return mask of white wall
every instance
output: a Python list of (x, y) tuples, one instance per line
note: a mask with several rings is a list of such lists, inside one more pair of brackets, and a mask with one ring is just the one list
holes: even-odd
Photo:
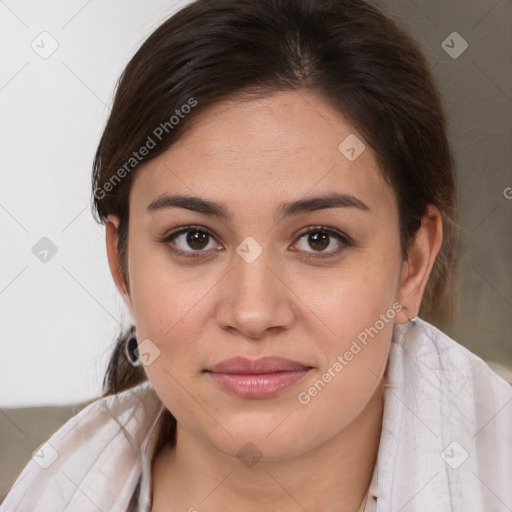
[[(0, 66), (1, 163), (0, 172), (0, 230), (2, 247), (0, 269), (0, 406), (13, 406), (70, 403), (88, 399), (100, 393), (103, 375), (119, 324), (126, 325), (130, 322), (129, 314), (113, 283), (107, 264), (103, 226), (96, 224), (91, 215), (90, 199), (91, 163), (108, 111), (116, 81), (125, 65), (144, 39), (169, 15), (186, 2), (167, 0), (97, 0), (23, 1), (5, 0), (0, 3), (0, 43), (3, 51)], [(57, 247), (57, 253), (44, 264), (33, 253), (31, 248), (45, 236)], [(34, 51), (49, 52), (58, 42), (58, 49), (44, 59)], [(37, 37), (45, 30), (56, 43), (47, 36)]]

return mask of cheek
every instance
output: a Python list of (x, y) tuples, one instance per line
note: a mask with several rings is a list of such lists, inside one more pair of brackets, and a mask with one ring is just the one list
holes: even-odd
[(152, 254), (148, 251), (137, 251), (136, 247), (130, 255), (131, 291), (134, 321), (137, 327), (137, 337), (139, 342), (148, 339), (157, 347), (159, 355), (151, 364), (144, 367), (148, 378), (160, 395), (173, 403), (166, 403), (167, 407), (180, 407), (181, 402), (186, 403), (186, 398), (182, 396), (182, 389), (180, 383), (189, 387), (185, 377), (186, 372), (198, 371), (207, 355), (197, 350), (197, 340), (202, 338), (201, 330), (206, 313), (204, 308), (207, 303), (208, 292), (216, 282), (212, 276), (205, 279), (197, 277), (190, 279), (191, 269), (181, 271), (160, 254)]
[(367, 272), (363, 274), (355, 272), (345, 279), (340, 279), (329, 288), (324, 288), (324, 300), (320, 306), (316, 305), (316, 313), (321, 320), (317, 324), (325, 335), (311, 334), (312, 339), (316, 339), (317, 351), (322, 354), (322, 363), (311, 378), (299, 391), (297, 398), (298, 406), (309, 419), (308, 423), (312, 431), (316, 430), (324, 435), (333, 435), (350, 424), (362, 411), (380, 383), (387, 363), (395, 316), (400, 306), (394, 301), (395, 275), (390, 272), (387, 278), (380, 278)]
[[(203, 399), (200, 389), (197, 385), (201, 370), (205, 365), (205, 361), (209, 354), (205, 350), (198, 347), (198, 340), (203, 338), (204, 319), (208, 314), (205, 310), (207, 293), (215, 281), (211, 283), (198, 279), (182, 279), (179, 272), (170, 273), (169, 268), (143, 263), (139, 267), (135, 263), (132, 268), (137, 280), (133, 286), (134, 306), (134, 319), (137, 326), (137, 336), (139, 340), (148, 338), (158, 347), (159, 355), (151, 364), (144, 367), (148, 379), (164, 404), (179, 420), (183, 426), (193, 425), (197, 422), (208, 423), (209, 417), (200, 413), (209, 407)], [(212, 423), (211, 428), (216, 428)]]
[(367, 251), (354, 263), (333, 274), (323, 282), (321, 287), (308, 288), (305, 279), (303, 283), (303, 289), (298, 292), (320, 321), (316, 323), (324, 335), (311, 334), (312, 338), (317, 340), (317, 350), (322, 353), (322, 365), (317, 376), (322, 380), (318, 385), (321, 390), (322, 385), (328, 383), (326, 392), (322, 392), (323, 398), (317, 402), (328, 404), (329, 400), (333, 400), (332, 404), (337, 404), (336, 396), (344, 396), (345, 407), (351, 404), (355, 407), (371, 395), (384, 370), (388, 355), (395, 317), (401, 306), (395, 300), (398, 289), (400, 270), (400, 253), (397, 245), (396, 250), (382, 251), (377, 250)]
[(297, 395), (298, 409), (307, 421), (308, 429), (318, 434), (318, 440), (332, 437), (349, 426), (361, 413), (371, 399), (382, 380), (386, 365), (389, 351), (392, 328), (387, 327), (365, 345), (357, 341), (353, 343), (349, 342), (339, 346), (340, 350), (334, 351), (330, 355), (328, 364), (319, 370), (315, 377), (302, 388)]
[(328, 387), (342, 390), (357, 401), (357, 396), (366, 394), (378, 380), (387, 358), (395, 317), (400, 305), (396, 303), (390, 290), (394, 288), (394, 282), (379, 282), (369, 279), (365, 281), (353, 275), (350, 280), (340, 283), (330, 294), (330, 300), (324, 300), (321, 307), (317, 307), (317, 315), (321, 320), (323, 336), (316, 335), (318, 349), (323, 355), (319, 376), (325, 374), (325, 382), (333, 382)]
[(133, 310), (138, 332), (163, 342), (173, 338), (180, 338), (179, 334), (185, 327), (190, 328), (198, 327), (198, 323), (193, 321), (200, 313), (206, 302), (205, 298), (214, 287), (218, 279), (217, 275), (203, 266), (190, 267), (185, 265), (181, 267), (171, 261), (171, 257), (162, 248), (144, 249), (141, 244), (140, 248), (135, 246), (130, 255), (130, 274)]
[(338, 346), (340, 340), (351, 340), (366, 328), (375, 324), (382, 314), (389, 312), (388, 316), (394, 316), (395, 311), (392, 307), (398, 292), (401, 265), (399, 250), (383, 251), (365, 249), (347, 259), (346, 263), (335, 270), (311, 277), (307, 275), (300, 278), (297, 293), (324, 324), (332, 342), (325, 345), (327, 350), (343, 348)]

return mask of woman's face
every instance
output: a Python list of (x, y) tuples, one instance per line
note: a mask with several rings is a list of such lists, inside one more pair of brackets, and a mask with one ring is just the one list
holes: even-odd
[[(224, 453), (235, 456), (249, 441), (267, 457), (278, 459), (300, 454), (327, 441), (348, 426), (369, 402), (385, 370), (402, 278), (397, 201), (391, 187), (385, 183), (371, 148), (344, 118), (311, 92), (293, 91), (247, 102), (225, 101), (208, 108), (184, 136), (166, 152), (137, 170), (131, 190), (128, 253), (129, 294), (124, 296), (134, 320), (146, 373), (156, 392), (182, 428)], [(217, 365), (236, 356), (252, 361), (265, 357), (287, 358), (296, 364), (246, 368), (228, 363), (223, 369)], [(165, 204), (164, 196), (179, 195), (198, 198), (186, 208)], [(213, 204), (227, 216), (216, 215), (211, 208), (195, 208), (202, 200)], [(339, 194), (329, 205), (313, 198)], [(183, 231), (173, 238), (162, 241), (169, 233)]]

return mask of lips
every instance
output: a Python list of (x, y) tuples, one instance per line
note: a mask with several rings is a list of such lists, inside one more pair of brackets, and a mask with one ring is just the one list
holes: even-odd
[(236, 357), (221, 362), (204, 371), (226, 392), (245, 398), (267, 398), (275, 395), (284, 389), (299, 381), (310, 371), (312, 367), (299, 362), (280, 357), (268, 357), (252, 360), (241, 357)]
[(312, 367), (295, 361), (280, 357), (264, 357), (256, 360), (252, 360), (241, 357), (236, 357), (221, 362), (206, 370), (216, 373), (247, 374), (265, 374), (286, 371), (300, 370)]

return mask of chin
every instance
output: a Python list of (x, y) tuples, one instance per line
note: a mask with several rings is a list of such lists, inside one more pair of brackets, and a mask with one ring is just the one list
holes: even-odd
[(239, 458), (243, 463), (245, 459), (252, 460), (261, 459), (269, 461), (286, 460), (302, 454), (314, 448), (329, 438), (332, 433), (321, 431), (315, 435), (308, 424), (299, 423), (291, 418), (297, 413), (293, 412), (289, 416), (290, 421), (284, 419), (288, 413), (281, 413), (277, 421), (274, 415), (266, 421), (260, 417), (256, 418), (252, 415), (248, 415), (242, 420), (233, 421), (219, 420), (224, 428), (217, 425), (215, 430), (204, 430), (201, 435), (217, 450), (229, 456)]

